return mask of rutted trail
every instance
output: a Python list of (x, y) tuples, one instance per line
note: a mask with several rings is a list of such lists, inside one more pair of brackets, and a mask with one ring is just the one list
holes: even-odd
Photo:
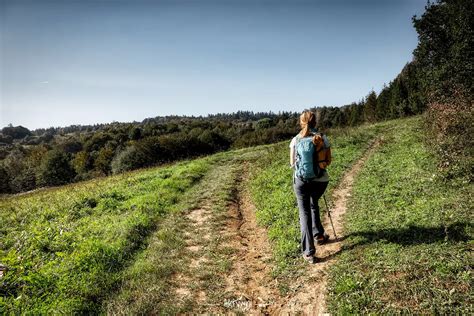
[(277, 307), (272, 311), (284, 314), (298, 312), (302, 312), (307, 315), (318, 315), (326, 313), (326, 301), (327, 269), (333, 262), (336, 256), (341, 250), (343, 237), (344, 215), (347, 209), (348, 200), (351, 194), (354, 179), (358, 173), (363, 167), (367, 159), (376, 151), (383, 141), (383, 139), (376, 139), (369, 147), (360, 159), (346, 172), (341, 181), (332, 194), (332, 205), (330, 208), (334, 226), (338, 239), (334, 240), (334, 233), (331, 226), (330, 220), (327, 214), (323, 220), (323, 225), (327, 233), (331, 236), (331, 240), (327, 244), (320, 246), (316, 246), (316, 256), (319, 262), (308, 267), (308, 271), (304, 275), (304, 279), (296, 280), (300, 287), (296, 294), (286, 300), (281, 309)]
[(257, 225), (255, 215), (255, 208), (252, 204), (245, 184), (248, 165), (244, 166), (243, 174), (240, 178), (241, 183), (237, 184), (236, 202), (230, 206), (230, 217), (227, 228), (227, 234), (233, 235), (231, 246), (237, 250), (236, 254), (232, 257), (233, 266), (227, 278), (228, 291), (235, 293), (236, 298), (231, 304), (230, 308), (252, 314), (286, 314), (303, 313), (307, 315), (316, 315), (326, 313), (325, 298), (327, 275), (327, 268), (335, 260), (335, 256), (340, 252), (343, 232), (343, 218), (347, 208), (348, 199), (351, 194), (354, 178), (361, 169), (368, 158), (382, 143), (382, 139), (377, 139), (369, 147), (360, 159), (346, 172), (337, 188), (333, 191), (331, 212), (338, 240), (334, 240), (332, 228), (327, 216), (323, 219), (323, 224), (326, 230), (331, 236), (331, 242), (317, 247), (316, 255), (319, 259), (317, 264), (307, 266), (307, 271), (294, 281), (292, 293), (284, 297), (279, 296), (277, 282), (270, 277), (272, 267), (270, 263), (271, 257), (270, 247), (265, 229)]
[(276, 281), (271, 278), (271, 249), (267, 237), (267, 231), (262, 227), (257, 225), (255, 214), (255, 207), (251, 202), (247, 184), (248, 164), (244, 163), (243, 172), (238, 180), (234, 195), (236, 201), (230, 206), (229, 213), (230, 217), (229, 224), (226, 229), (226, 234), (230, 235), (231, 247), (237, 250), (235, 254), (232, 258), (233, 264), (232, 270), (225, 280), (228, 285), (227, 291), (234, 293), (235, 299), (228, 302), (230, 308), (248, 313), (267, 313), (267, 309), (274, 304), (278, 297)]
[[(256, 315), (295, 314), (317, 315), (325, 311), (326, 270), (341, 249), (341, 242), (337, 241), (317, 247), (316, 255), (321, 261), (314, 265), (300, 263), (298, 277), (292, 279), (286, 296), (280, 294), (279, 286), (287, 287), (285, 279), (280, 285), (277, 278), (272, 277), (273, 265), (272, 252), (267, 229), (257, 224), (256, 211), (251, 198), (249, 180), (254, 163), (263, 153), (251, 151), (236, 157), (216, 159), (213, 167), (193, 189), (186, 193), (181, 204), (183, 208), (161, 223), (161, 229), (152, 236), (148, 252), (144, 256), (147, 269), (137, 269), (141, 275), (132, 274), (138, 281), (131, 280), (126, 284), (124, 293), (107, 309), (113, 315), (125, 305), (128, 311), (144, 314), (161, 309), (176, 313), (240, 313)], [(342, 236), (343, 220), (355, 176), (363, 166), (365, 161), (377, 148), (381, 141), (373, 142), (363, 155), (342, 178), (340, 184), (333, 192), (332, 214), (338, 237)], [(324, 224), (326, 231), (332, 235), (331, 225), (326, 217)], [(163, 276), (164, 267), (170, 267), (172, 272)], [(161, 287), (155, 285), (159, 280)]]

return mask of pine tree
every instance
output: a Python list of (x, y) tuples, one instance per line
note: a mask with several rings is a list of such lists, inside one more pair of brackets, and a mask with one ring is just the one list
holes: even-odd
[(377, 120), (385, 120), (387, 117), (387, 110), (389, 106), (390, 98), (390, 92), (389, 88), (385, 84), (381, 92), (377, 98), (377, 102), (375, 112), (375, 116)]
[(363, 108), (363, 116), (365, 121), (367, 122), (371, 122), (371, 123), (376, 121), (376, 112), (377, 100), (377, 96), (374, 90), (372, 90), (368, 95), (365, 100), (365, 102)]

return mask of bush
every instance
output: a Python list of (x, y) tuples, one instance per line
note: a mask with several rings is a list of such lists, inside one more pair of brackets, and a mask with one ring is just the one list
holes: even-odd
[(2, 161), (2, 166), (7, 175), (5, 183), (1, 186), (6, 186), (8, 185), (10, 193), (16, 193), (33, 189), (36, 183), (34, 165), (29, 165), (27, 159), (26, 154), (22, 148), (17, 148), (9, 153), (7, 157)]
[(13, 137), (9, 135), (4, 135), (0, 133), (0, 143), (11, 144), (12, 144), (13, 140)]
[(158, 137), (159, 145), (162, 151), (162, 161), (172, 161), (192, 156), (195, 154), (189, 147), (190, 143), (188, 140), (189, 136), (184, 133), (175, 133), (171, 134), (163, 135)]
[(57, 146), (62, 149), (64, 152), (73, 154), (81, 151), (82, 149), (82, 145), (80, 141), (72, 139), (69, 139), (58, 145), (60, 146)]
[(76, 174), (69, 162), (69, 155), (61, 151), (57, 150), (50, 150), (45, 156), (40, 167), (39, 174), (39, 182), (41, 185), (52, 186), (65, 184), (71, 182), (74, 178)]
[(112, 161), (111, 167), (114, 174), (135, 169), (146, 166), (149, 162), (149, 158), (145, 155), (143, 151), (139, 150), (136, 146), (132, 145), (132, 146), (127, 147), (122, 151), (117, 154)]
[(140, 140), (138, 139), (142, 138), (142, 133), (140, 128), (136, 127), (135, 127), (131, 129), (129, 133), (129, 139), (132, 140)]
[(31, 134), (31, 132), (26, 128), (22, 126), (18, 126), (14, 127), (10, 124), (8, 127), (4, 127), (1, 131), (3, 135), (7, 135), (12, 137), (14, 139), (21, 139), (25, 137), (26, 136), (30, 136)]
[(0, 166), (0, 179), (2, 179), (2, 181), (0, 181), (0, 194), (5, 193), (10, 193), (10, 188), (9, 184), (10, 182), (9, 175), (3, 166)]
[(459, 178), (472, 182), (473, 178), (473, 156), (474, 142), (472, 137), (474, 130), (472, 122), (474, 121), (474, 112), (472, 104), (472, 99), (467, 94), (458, 92), (454, 97), (441, 102), (432, 102), (429, 106), (426, 116), (425, 123), (429, 132), (427, 140), (431, 148), (434, 149), (439, 157), (439, 167), (443, 175), (446, 179)]
[(9, 185), (12, 193), (18, 193), (20, 192), (32, 190), (36, 188), (36, 179), (35, 170), (31, 168), (25, 166), (20, 173), (19, 173), (15, 175), (11, 175), (11, 177)]
[(94, 166), (96, 170), (103, 172), (106, 176), (108, 173), (109, 175), (111, 162), (114, 156), (114, 151), (110, 148), (105, 147), (100, 150), (96, 159), (94, 162)]
[(92, 161), (87, 151), (80, 151), (74, 155), (74, 157), (71, 162), (72, 165), (77, 174), (81, 174), (85, 173), (92, 168)]
[(229, 148), (230, 146), (230, 142), (220, 134), (216, 132), (207, 130), (206, 129), (203, 133), (198, 136), (198, 139), (201, 144), (210, 146), (212, 152), (213, 151), (224, 150)]

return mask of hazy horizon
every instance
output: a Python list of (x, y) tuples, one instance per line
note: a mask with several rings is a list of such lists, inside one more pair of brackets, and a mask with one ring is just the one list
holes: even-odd
[(381, 1), (369, 0), (357, 1), (186, 1), (60, 1), (0, 0), (0, 70), (0, 128), (9, 124), (25, 126), (30, 129), (64, 126), (139, 121), (151, 117), (173, 115), (204, 116), (211, 114), (244, 111), (262, 112), (297, 111), (314, 106), (340, 106), (361, 100), (372, 88), (377, 92), (400, 72), (403, 66), (412, 59), (412, 52), (418, 42), (410, 17), (423, 14), (426, 0)]

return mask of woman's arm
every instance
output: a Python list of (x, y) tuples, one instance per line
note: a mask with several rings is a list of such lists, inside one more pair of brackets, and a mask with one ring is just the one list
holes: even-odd
[(290, 148), (290, 166), (293, 168), (295, 168), (296, 156), (295, 148), (296, 142), (296, 137), (294, 137), (291, 141), (289, 146)]
[(290, 149), (290, 166), (293, 167), (294, 167), (295, 161), (295, 151), (294, 146), (291, 146)]

